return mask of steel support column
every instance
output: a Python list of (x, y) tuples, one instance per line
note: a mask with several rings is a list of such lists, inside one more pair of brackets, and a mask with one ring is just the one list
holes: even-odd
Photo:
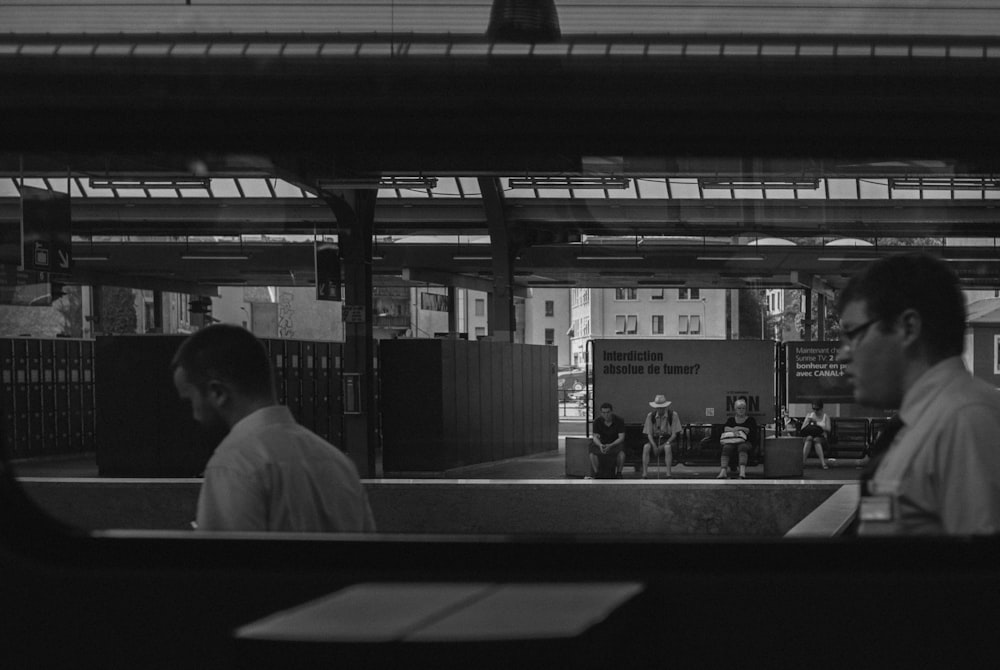
[(336, 217), (342, 269), (345, 281), (344, 303), (345, 311), (345, 340), (340, 372), (343, 380), (356, 380), (357, 385), (344, 383), (344, 393), (355, 393), (355, 398), (343, 397), (345, 412), (343, 418), (342, 444), (337, 445), (351, 457), (362, 477), (376, 477), (377, 418), (378, 414), (375, 391), (372, 296), (372, 234), (377, 191), (371, 189), (338, 191), (324, 194), (324, 198)]
[(489, 317), (489, 332), (496, 340), (513, 342), (516, 325), (513, 279), (514, 275), (513, 264), (518, 250), (511, 237), (504, 212), (503, 199), (499, 179), (492, 177), (478, 177), (491, 240), (493, 279), (493, 291), (491, 295)]

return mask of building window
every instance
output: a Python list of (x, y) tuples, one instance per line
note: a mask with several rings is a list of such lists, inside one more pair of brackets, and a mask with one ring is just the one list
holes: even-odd
[(615, 291), (615, 301), (632, 301), (637, 300), (637, 289), (631, 288), (617, 288)]
[(476, 298), (474, 306), (474, 312), (475, 316), (485, 316), (485, 299), (481, 298)]
[(553, 345), (555, 342), (555, 330), (547, 327), (544, 331), (544, 343), (547, 345)]
[(700, 289), (694, 288), (690, 289), (682, 288), (678, 290), (678, 300), (696, 300), (700, 299)]
[(486, 331), (485, 327), (477, 326), (475, 329), (475, 336), (477, 339), (482, 338), (486, 336)]
[(660, 335), (664, 333), (664, 319), (663, 315), (652, 315), (651, 333), (655, 335)]
[(653, 289), (651, 293), (651, 300), (663, 300), (665, 296), (664, 295), (664, 289)]
[(678, 322), (678, 334), (701, 334), (701, 315), (680, 315)]
[(637, 334), (638, 330), (638, 319), (637, 315), (616, 315), (616, 327), (615, 334)]
[(546, 300), (544, 304), (545, 304), (545, 317), (554, 317), (554, 301), (550, 300)]

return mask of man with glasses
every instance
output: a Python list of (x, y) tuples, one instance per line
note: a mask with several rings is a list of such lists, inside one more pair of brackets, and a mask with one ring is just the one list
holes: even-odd
[(956, 276), (944, 263), (926, 254), (908, 254), (883, 258), (850, 280), (838, 298), (842, 334), (838, 357), (853, 388), (854, 400), (862, 405), (899, 411), (892, 423), (894, 433), (883, 452), (875, 455), (866, 472), (859, 509), (859, 535), (910, 534), (988, 534), (1000, 531), (1000, 391), (969, 373), (962, 360), (966, 323), (965, 300)]

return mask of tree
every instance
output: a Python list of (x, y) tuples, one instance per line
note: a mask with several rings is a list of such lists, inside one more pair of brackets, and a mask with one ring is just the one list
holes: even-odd
[(117, 287), (102, 286), (100, 304), (100, 332), (107, 334), (135, 334), (138, 323), (138, 319), (135, 308), (135, 297), (132, 289)]

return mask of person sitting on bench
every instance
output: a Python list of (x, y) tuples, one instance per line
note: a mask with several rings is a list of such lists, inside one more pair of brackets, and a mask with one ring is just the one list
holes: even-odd
[(803, 448), (803, 463), (807, 459), (814, 447), (823, 469), (829, 469), (823, 450), (827, 443), (827, 438), (831, 429), (831, 420), (829, 415), (824, 412), (824, 402), (815, 400), (812, 404), (812, 411), (805, 418), (800, 434), (805, 436)]
[(621, 418), (613, 413), (613, 406), (605, 401), (600, 407), (600, 416), (593, 421), (593, 435), (592, 442), (589, 448), (589, 456), (591, 464), (592, 476), (598, 478), (609, 478), (605, 476), (609, 471), (613, 473), (613, 478), (621, 478), (625, 459), (624, 445), (625, 437), (625, 423)]
[(725, 428), (720, 439), (722, 449), (720, 469), (717, 479), (727, 479), (730, 460), (734, 451), (738, 452), (739, 478), (746, 479), (746, 470), (750, 452), (756, 444), (758, 429), (755, 419), (747, 414), (747, 401), (743, 399), (737, 399), (734, 404), (735, 415), (728, 418), (725, 424)]
[(643, 445), (642, 462), (642, 478), (648, 478), (648, 467), (650, 452), (658, 456), (660, 450), (664, 452), (667, 477), (671, 477), (672, 459), (672, 448), (683, 428), (677, 413), (668, 409), (672, 403), (666, 399), (664, 395), (660, 394), (655, 396), (654, 400), (648, 404), (655, 410), (648, 413), (645, 420), (643, 431), (647, 438), (647, 442)]

